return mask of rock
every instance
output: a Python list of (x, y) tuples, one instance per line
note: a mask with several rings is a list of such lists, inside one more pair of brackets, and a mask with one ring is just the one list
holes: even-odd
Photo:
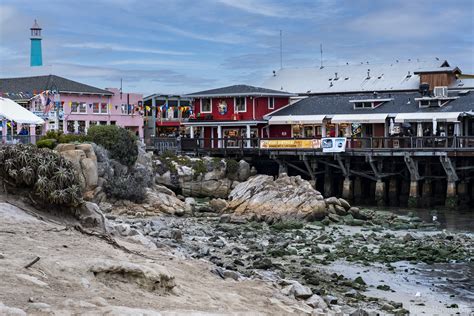
[(341, 206), (337, 205), (333, 205), (335, 210), (336, 214), (340, 216), (344, 216), (347, 215), (347, 212), (345, 208)]
[(349, 314), (351, 316), (369, 316), (369, 313), (363, 309), (360, 308), (354, 311)]
[(325, 199), (326, 204), (330, 205), (333, 204), (331, 205), (336, 205), (341, 206), (341, 203), (338, 198), (334, 197), (330, 197)]
[(195, 199), (191, 197), (187, 197), (184, 202), (185, 204), (185, 211), (189, 213), (193, 213), (195, 211), (196, 201)]
[(322, 297), (321, 297), (318, 295), (314, 294), (306, 300), (306, 304), (314, 308), (320, 308), (324, 309), (328, 308), (328, 306)]
[(94, 276), (99, 280), (103, 282), (106, 286), (110, 286), (115, 283), (134, 283), (139, 287), (151, 292), (158, 292), (162, 294), (168, 293), (176, 286), (174, 277), (162, 267), (155, 265), (152, 267), (145, 266), (123, 261), (118, 261), (100, 260), (90, 266), (89, 270), (94, 273)]
[(411, 234), (407, 233), (403, 238), (403, 240), (405, 243), (415, 240), (415, 239)]
[(244, 160), (240, 160), (239, 163), (237, 175), (238, 175), (238, 180), (242, 182), (243, 181), (245, 181), (250, 177), (251, 173), (250, 165), (245, 161)]
[(70, 143), (65, 143), (61, 144), (58, 144), (55, 149), (58, 152), (62, 152), (66, 151), (75, 150), (76, 148), (76, 144)]
[(155, 185), (151, 188), (146, 188), (146, 198), (145, 202), (148, 206), (147, 210), (151, 212), (161, 212), (166, 213), (172, 215), (180, 216), (184, 215), (185, 211), (185, 203), (177, 198), (174, 193), (170, 190), (162, 186)]
[(24, 310), (17, 308), (7, 306), (0, 302), (0, 315), (11, 316), (26, 316), (27, 314)]
[(339, 223), (340, 221), (340, 217), (336, 214), (329, 213), (327, 217), (330, 220), (335, 223)]
[(354, 278), (354, 282), (359, 284), (362, 285), (366, 285), (366, 282), (364, 281), (362, 277), (358, 276), (355, 280)]
[(238, 282), (241, 277), (240, 273), (239, 273), (235, 271), (229, 270), (225, 270), (223, 273), (224, 277), (226, 278), (230, 278)]
[(340, 205), (347, 211), (348, 210), (351, 208), (350, 204), (345, 199), (339, 198)]
[(333, 305), (337, 304), (338, 300), (337, 297), (329, 295), (325, 296), (324, 297), (324, 301), (329, 305)]
[(250, 170), (250, 176), (254, 176), (257, 175), (257, 170), (253, 165)]
[(86, 228), (94, 228), (102, 232), (106, 231), (105, 226), (106, 228), (106, 220), (100, 209), (98, 205), (94, 203), (86, 201), (86, 202), (81, 204), (76, 210), (76, 214), (82, 226)]
[(262, 258), (264, 259), (259, 259), (253, 262), (252, 266), (256, 269), (262, 269), (264, 270), (269, 269), (273, 267), (273, 265), (272, 261), (268, 258)]
[(46, 283), (33, 276), (32, 276), (25, 274), (15, 274), (17, 275), (15, 276), (23, 281), (31, 282), (30, 283), (40, 287), (48, 287), (50, 286)]
[(259, 221), (265, 221), (268, 223), (293, 220), (312, 220), (324, 218), (327, 214), (325, 202), (314, 198), (318, 192), (312, 187), (310, 183), (298, 176), (294, 177), (290, 177), (282, 175), (275, 181), (272, 176), (264, 175), (257, 175), (239, 184), (233, 189), (229, 195), (229, 206), (227, 210), (233, 213), (234, 216), (242, 217)]
[(282, 290), (283, 293), (287, 295), (293, 296), (298, 299), (306, 299), (312, 296), (313, 294), (310, 288), (306, 286), (304, 286), (298, 282), (296, 281), (290, 281), (288, 282), (292, 282), (284, 288)]
[(218, 198), (219, 199), (212, 199), (209, 203), (210, 207), (215, 211), (217, 212), (221, 212), (227, 208), (228, 207), (228, 203), (226, 200)]
[(177, 229), (173, 229), (171, 232), (171, 238), (177, 241), (183, 240), (182, 239), (182, 234), (181, 230)]

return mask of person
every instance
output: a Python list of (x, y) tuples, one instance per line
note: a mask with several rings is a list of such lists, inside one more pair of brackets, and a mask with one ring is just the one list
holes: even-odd
[(258, 142), (256, 133), (254, 132), (252, 132), (251, 135), (252, 143), (252, 147), (256, 147), (258, 146)]

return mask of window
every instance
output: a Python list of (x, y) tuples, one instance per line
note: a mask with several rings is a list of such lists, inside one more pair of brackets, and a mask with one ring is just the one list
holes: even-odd
[(207, 98), (203, 98), (205, 99), (201, 99), (201, 112), (204, 113), (210, 113), (212, 112), (211, 99)]
[(108, 108), (107, 103), (101, 103), (100, 106), (100, 113), (104, 114), (108, 113)]
[(372, 102), (358, 102), (354, 103), (354, 109), (359, 109), (372, 108)]
[(239, 97), (235, 98), (235, 112), (246, 112), (246, 98), (244, 97)]
[(84, 103), (76, 102), (72, 102), (71, 107), (71, 113), (87, 113), (86, 104)]
[(268, 100), (268, 109), (274, 109), (275, 107), (275, 98), (271, 97), (269, 97)]

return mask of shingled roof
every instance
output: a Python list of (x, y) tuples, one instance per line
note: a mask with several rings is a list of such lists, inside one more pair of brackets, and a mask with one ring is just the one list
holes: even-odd
[(258, 87), (247, 85), (234, 85), (230, 86), (197, 92), (185, 95), (187, 97), (215, 97), (238, 96), (288, 96), (286, 97), (293, 96), (293, 94), (287, 92)]
[[(267, 116), (312, 115), (325, 115), (330, 116), (336, 114), (370, 114), (381, 113), (394, 114), (403, 113), (426, 112), (474, 112), (474, 93), (471, 91), (466, 94), (462, 94), (458, 92), (449, 93), (449, 96), (457, 96), (458, 98), (441, 107), (419, 108), (419, 102), (414, 98), (420, 98), (421, 94), (416, 92), (380, 93), (375, 96), (371, 93), (322, 95), (308, 97), (283, 108), (272, 113)], [(354, 109), (354, 100), (366, 100), (375, 98), (386, 99), (391, 99), (376, 108), (370, 109)]]
[(398, 91), (419, 90), (419, 77), (416, 73), (422, 69), (441, 70), (448, 69), (450, 72), (458, 68), (451, 68), (447, 61), (436, 59), (426, 61), (417, 60), (403, 61), (399, 61), (391, 63), (371, 63), (351, 64), (331, 66), (302, 68), (284, 68), (277, 71), (261, 85), (266, 88), (292, 92), (300, 94), (323, 94), (342, 93)]
[(0, 93), (9, 98), (15, 100), (23, 100), (32, 98), (35, 92), (38, 93), (41, 91), (50, 90), (56, 90), (62, 93), (98, 94), (110, 96), (114, 94), (109, 91), (84, 84), (78, 82), (54, 75), (46, 75), (44, 76), (23, 77), (15, 78), (6, 78), (0, 79)]

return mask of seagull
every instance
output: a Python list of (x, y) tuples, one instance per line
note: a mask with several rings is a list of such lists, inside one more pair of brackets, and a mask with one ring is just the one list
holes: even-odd
[(433, 221), (437, 221), (437, 219), (438, 219), (436, 215), (433, 215), (432, 219)]
[(421, 297), (421, 293), (419, 292), (418, 292), (414, 295), (417, 297)]

